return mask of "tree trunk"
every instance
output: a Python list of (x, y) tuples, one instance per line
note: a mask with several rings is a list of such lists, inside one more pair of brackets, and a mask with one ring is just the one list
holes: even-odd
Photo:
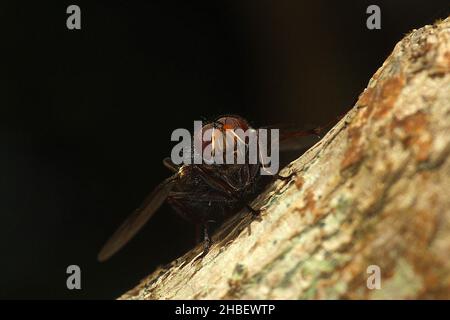
[[(414, 30), (396, 45), (392, 53), (373, 77), (353, 108), (321, 141), (282, 171), (282, 175), (297, 173), (290, 181), (278, 181), (253, 203), (253, 207), (263, 209), (260, 221), (254, 219), (245, 210), (227, 221), (213, 237), (213, 245), (206, 257), (198, 258), (202, 251), (201, 245), (147, 277), (134, 289), (123, 295), (121, 299), (403, 299), (439, 298), (450, 299), (450, 160), (448, 156), (450, 152), (450, 17), (433, 25)], [(377, 269), (380, 273), (380, 289), (369, 286), (376, 283)]]

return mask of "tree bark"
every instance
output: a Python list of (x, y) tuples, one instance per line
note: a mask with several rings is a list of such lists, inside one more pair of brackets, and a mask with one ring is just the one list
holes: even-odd
[[(282, 171), (282, 175), (297, 173), (289, 182), (278, 181), (256, 199), (252, 207), (263, 209), (261, 219), (255, 221), (248, 212), (243, 211), (227, 221), (213, 237), (213, 245), (206, 257), (198, 258), (202, 251), (201, 245), (164, 267), (159, 268), (128, 293), (124, 294), (120, 299), (409, 299), (434, 298), (450, 299), (450, 158), (450, 18), (433, 25), (414, 30), (398, 43), (381, 68), (376, 72), (352, 109), (322, 140)], [(372, 281), (372, 269), (368, 266), (377, 266), (381, 272), (381, 289), (369, 289), (367, 283)]]

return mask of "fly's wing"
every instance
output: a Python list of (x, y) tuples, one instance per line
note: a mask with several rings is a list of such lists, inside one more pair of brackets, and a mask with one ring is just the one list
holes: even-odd
[(316, 127), (302, 128), (302, 129), (295, 126), (283, 124), (281, 125), (275, 125), (263, 127), (269, 129), (279, 129), (279, 137), (280, 167), (283, 167), (287, 165), (309, 149), (319, 141), (338, 121), (339, 117), (322, 126)]
[(309, 148), (321, 139), (317, 130), (318, 129), (309, 129), (299, 128), (293, 125), (289, 124), (277, 124), (261, 127), (264, 129), (269, 129), (267, 130), (275, 129), (279, 129), (279, 152), (297, 152), (304, 151)]
[(321, 126), (300, 129), (293, 126), (284, 124), (280, 125), (272, 125), (265, 128), (272, 129), (280, 129), (279, 144), (279, 151), (282, 152), (301, 151), (305, 151), (311, 147), (321, 139), (325, 134), (329, 130), (335, 125), (342, 116), (339, 116), (325, 124)]
[(165, 180), (150, 193), (139, 208), (129, 217), (122, 224), (105, 244), (98, 255), (98, 261), (104, 261), (108, 259), (125, 245), (145, 224), (153, 215), (163, 203), (172, 189), (176, 181), (177, 175), (175, 175)]
[(280, 130), (279, 144), (279, 151), (281, 152), (300, 151), (304, 151), (312, 146), (320, 140), (320, 137), (314, 129), (309, 130)]

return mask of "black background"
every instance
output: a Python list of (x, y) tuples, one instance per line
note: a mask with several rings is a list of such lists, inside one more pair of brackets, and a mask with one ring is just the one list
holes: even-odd
[[(293, 1), (148, 1), (35, 1), (31, 2), (2, 1), (0, 5), (0, 270), (0, 298), (114, 298), (133, 286), (158, 265), (166, 263), (181, 255), (194, 245), (194, 229), (176, 216), (165, 206), (130, 244), (108, 262), (102, 264), (95, 261), (98, 250), (115, 228), (141, 201), (154, 186), (170, 174), (160, 163), (171, 151), (170, 133), (176, 128), (192, 128), (193, 121), (228, 113), (237, 113), (249, 119), (255, 126), (283, 122), (299, 125), (326, 123), (350, 108), (371, 77), (405, 33), (449, 15), (448, 1)], [(66, 267), (72, 264), (80, 265), (82, 272), (82, 290), (66, 290)], [(366, 29), (366, 8), (370, 3), (381, 6), (382, 30)], [(66, 29), (66, 7), (74, 3), (81, 7), (82, 30)]]

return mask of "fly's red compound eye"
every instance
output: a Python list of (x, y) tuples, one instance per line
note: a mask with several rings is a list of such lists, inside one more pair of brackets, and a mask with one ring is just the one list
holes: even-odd
[(225, 135), (227, 130), (235, 130), (240, 129), (244, 131), (244, 132), (250, 128), (246, 120), (238, 116), (230, 116), (224, 116), (220, 117), (214, 121), (203, 126), (201, 131), (194, 137), (194, 141), (201, 141), (202, 151), (204, 151), (207, 146), (210, 146), (213, 154), (215, 154), (219, 152), (223, 152), (226, 147), (226, 143)]
[(236, 116), (226, 116), (218, 118), (215, 122), (215, 123), (221, 126), (221, 129), (226, 130), (232, 130), (241, 129), (245, 131), (250, 128), (247, 122), (247, 121), (240, 117)]

